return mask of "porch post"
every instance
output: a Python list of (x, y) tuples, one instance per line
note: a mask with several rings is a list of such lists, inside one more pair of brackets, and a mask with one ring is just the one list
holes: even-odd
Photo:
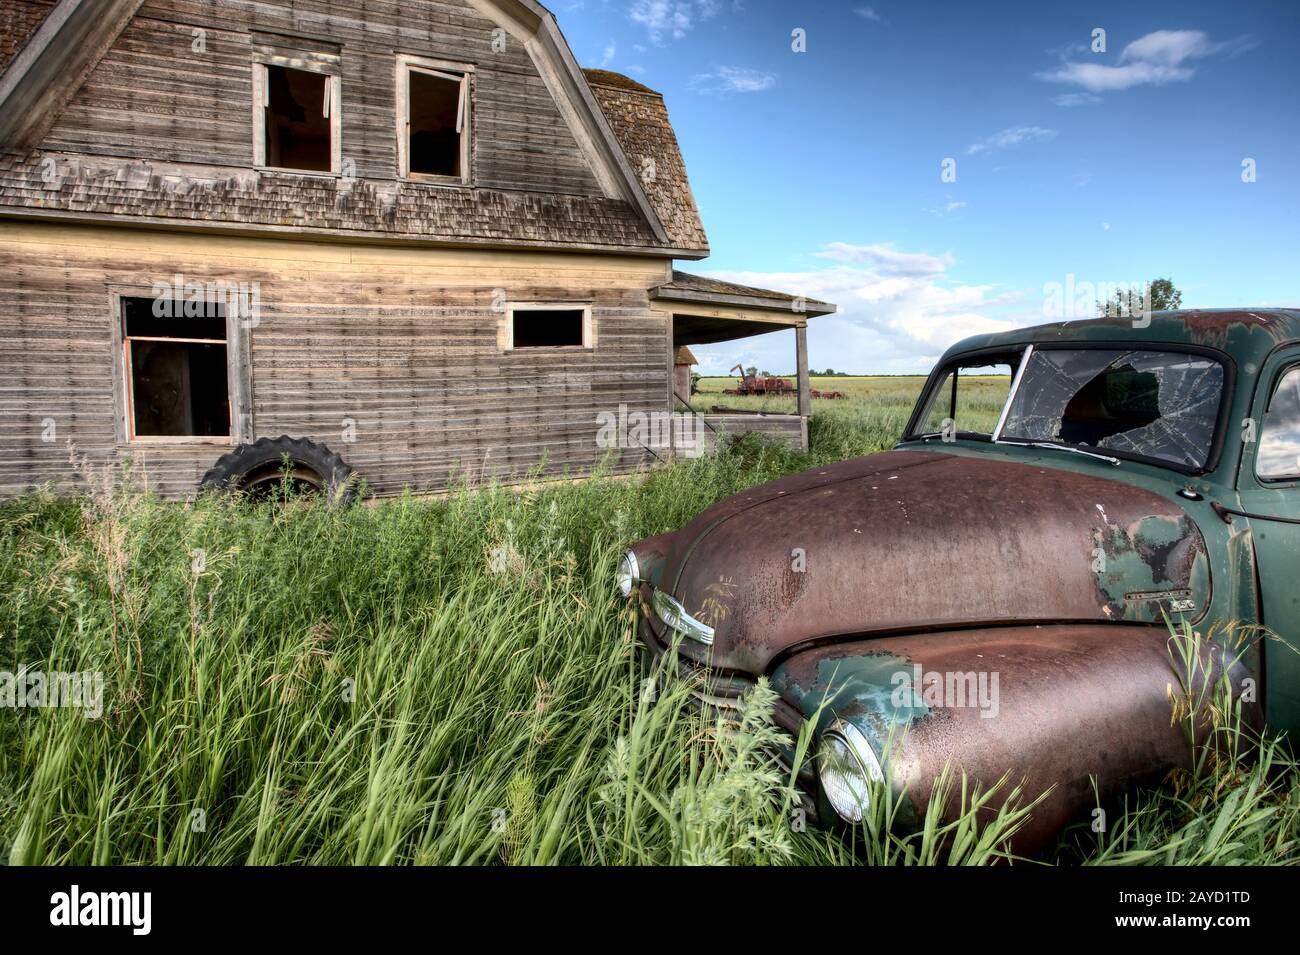
[(795, 329), (796, 337), (797, 386), (798, 398), (798, 414), (806, 418), (811, 415), (811, 395), (806, 338), (806, 324), (799, 324)]

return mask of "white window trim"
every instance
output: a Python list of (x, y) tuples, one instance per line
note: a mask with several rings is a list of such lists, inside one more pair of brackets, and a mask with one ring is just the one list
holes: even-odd
[[(395, 79), (396, 101), (395, 111), (398, 175), (402, 179), (417, 182), (469, 185), (471, 179), (470, 171), (472, 132), (472, 76), (475, 70), (472, 65), (403, 54), (396, 57), (396, 74)], [(449, 176), (421, 173), (411, 173), (409, 167), (409, 135), (410, 75), (412, 71), (422, 72), (445, 78), (459, 78), (461, 82), (461, 176)]]
[[(255, 167), (266, 170), (311, 176), (339, 176), (342, 168), (342, 116), (341, 77), (338, 67), (290, 56), (255, 54), (252, 71), (253, 91), (253, 161)], [(267, 107), (268, 66), (276, 66), (308, 72), (324, 74), (327, 78), (328, 103), (323, 103), (322, 108), (328, 108), (330, 121), (331, 151), (330, 171), (306, 170), (289, 167), (270, 166), (266, 165), (265, 111)]]
[(519, 302), (507, 303), (502, 338), (504, 351), (516, 351), (514, 343), (514, 314), (516, 310), (533, 311), (579, 311), (583, 312), (582, 323), (582, 345), (525, 346), (523, 351), (545, 353), (567, 351), (571, 352), (592, 350), (594, 346), (594, 335), (591, 303)]

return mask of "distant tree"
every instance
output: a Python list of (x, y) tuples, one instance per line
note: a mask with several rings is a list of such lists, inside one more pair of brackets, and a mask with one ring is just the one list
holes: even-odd
[(826, 376), (833, 376), (836, 374), (834, 370), (828, 367), (823, 374)]
[(746, 375), (751, 377), (757, 375), (758, 371), (757, 366), (749, 366), (746, 370)]
[(1121, 290), (1116, 292), (1114, 298), (1106, 302), (1097, 302), (1098, 316), (1123, 317), (1131, 317), (1142, 314), (1148, 298), (1150, 311), (1157, 311), (1177, 309), (1181, 304), (1181, 291), (1174, 286), (1171, 279), (1159, 278), (1148, 283), (1144, 295), (1134, 290)]
[(692, 371), (690, 381), (690, 394), (695, 396), (699, 391), (699, 383), (702, 376), (698, 373)]

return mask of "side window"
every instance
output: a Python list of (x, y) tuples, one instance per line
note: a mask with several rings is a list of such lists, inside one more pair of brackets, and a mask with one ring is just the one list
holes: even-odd
[(507, 349), (562, 347), (592, 347), (590, 307), (578, 305), (541, 305), (530, 303), (507, 306)]
[(126, 393), (127, 434), (129, 438), (225, 437), (231, 435), (225, 304), (214, 302), (195, 303), (178, 299), (145, 296), (120, 298)]
[(1261, 480), (1272, 481), (1300, 479), (1300, 367), (1293, 367), (1284, 374), (1271, 398), (1260, 430), (1258, 454), (1256, 460), (1256, 473)]
[(255, 88), (254, 159), (256, 165), (267, 168), (329, 173), (339, 171), (341, 153), (340, 80), (336, 66), (293, 57), (269, 55), (253, 64)]
[(468, 67), (453, 68), (431, 60), (402, 56), (398, 58), (397, 95), (399, 173), (403, 177), (467, 182), (470, 151), (470, 72)]
[(939, 435), (961, 432), (982, 435), (992, 435), (1009, 392), (1014, 368), (1010, 362), (993, 361), (979, 366), (962, 365), (949, 368), (941, 383), (930, 396), (925, 418), (920, 427), (920, 433)]

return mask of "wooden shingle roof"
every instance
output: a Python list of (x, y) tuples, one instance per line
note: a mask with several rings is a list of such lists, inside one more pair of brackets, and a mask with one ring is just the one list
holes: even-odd
[(31, 0), (30, 3), (15, 4), (11, 3), (0, 6), (0, 72), (4, 71), (52, 10), (54, 6), (54, 0)]
[(626, 76), (606, 70), (583, 69), (588, 83), (623, 150), (642, 184), (659, 219), (673, 244), (684, 250), (707, 253), (709, 245), (689, 183), (683, 158), (661, 94)]
[[(144, 156), (127, 145), (104, 150), (50, 131), (73, 105), (79, 122), (115, 89), (112, 74), (129, 68), (138, 49), (151, 48), (149, 30), (172, 28), (168, 20), (136, 15), (144, 0), (57, 0), (43, 16), (6, 20), (0, 30), (0, 72), (0, 216), (118, 220), (180, 228), (338, 236), (347, 238), (639, 252), (694, 259), (708, 252), (661, 98), (628, 87), (590, 86), (550, 13), (534, 0), (475, 0), (462, 15), (485, 26), (502, 22), (521, 41), (508, 47), (519, 62), (494, 74), (498, 92), (514, 77), (535, 70), (539, 87), (549, 90), (564, 127), (556, 136), (572, 135), (574, 167), (588, 169), (591, 181), (532, 189), (513, 180), (476, 182), (471, 188), (441, 189), (393, 177), (380, 160), (359, 161), (357, 178), (298, 175), (254, 167), (245, 156), (197, 162), (179, 150)], [(365, 2), (329, 4), (316, 29), (327, 36), (348, 36), (354, 64), (401, 27), (379, 16), (365, 30)], [(128, 136), (168, 113), (118, 106)], [(662, 179), (655, 185), (635, 157), (649, 157)], [(247, 50), (250, 35), (235, 30), (230, 41), (235, 50)], [(262, 14), (244, 6), (234, 15), (255, 24)]]
[(671, 281), (657, 286), (653, 291), (655, 298), (671, 300), (712, 302), (782, 310), (813, 316), (836, 312), (836, 306), (823, 301), (758, 287), (754, 287), (674, 270)]

